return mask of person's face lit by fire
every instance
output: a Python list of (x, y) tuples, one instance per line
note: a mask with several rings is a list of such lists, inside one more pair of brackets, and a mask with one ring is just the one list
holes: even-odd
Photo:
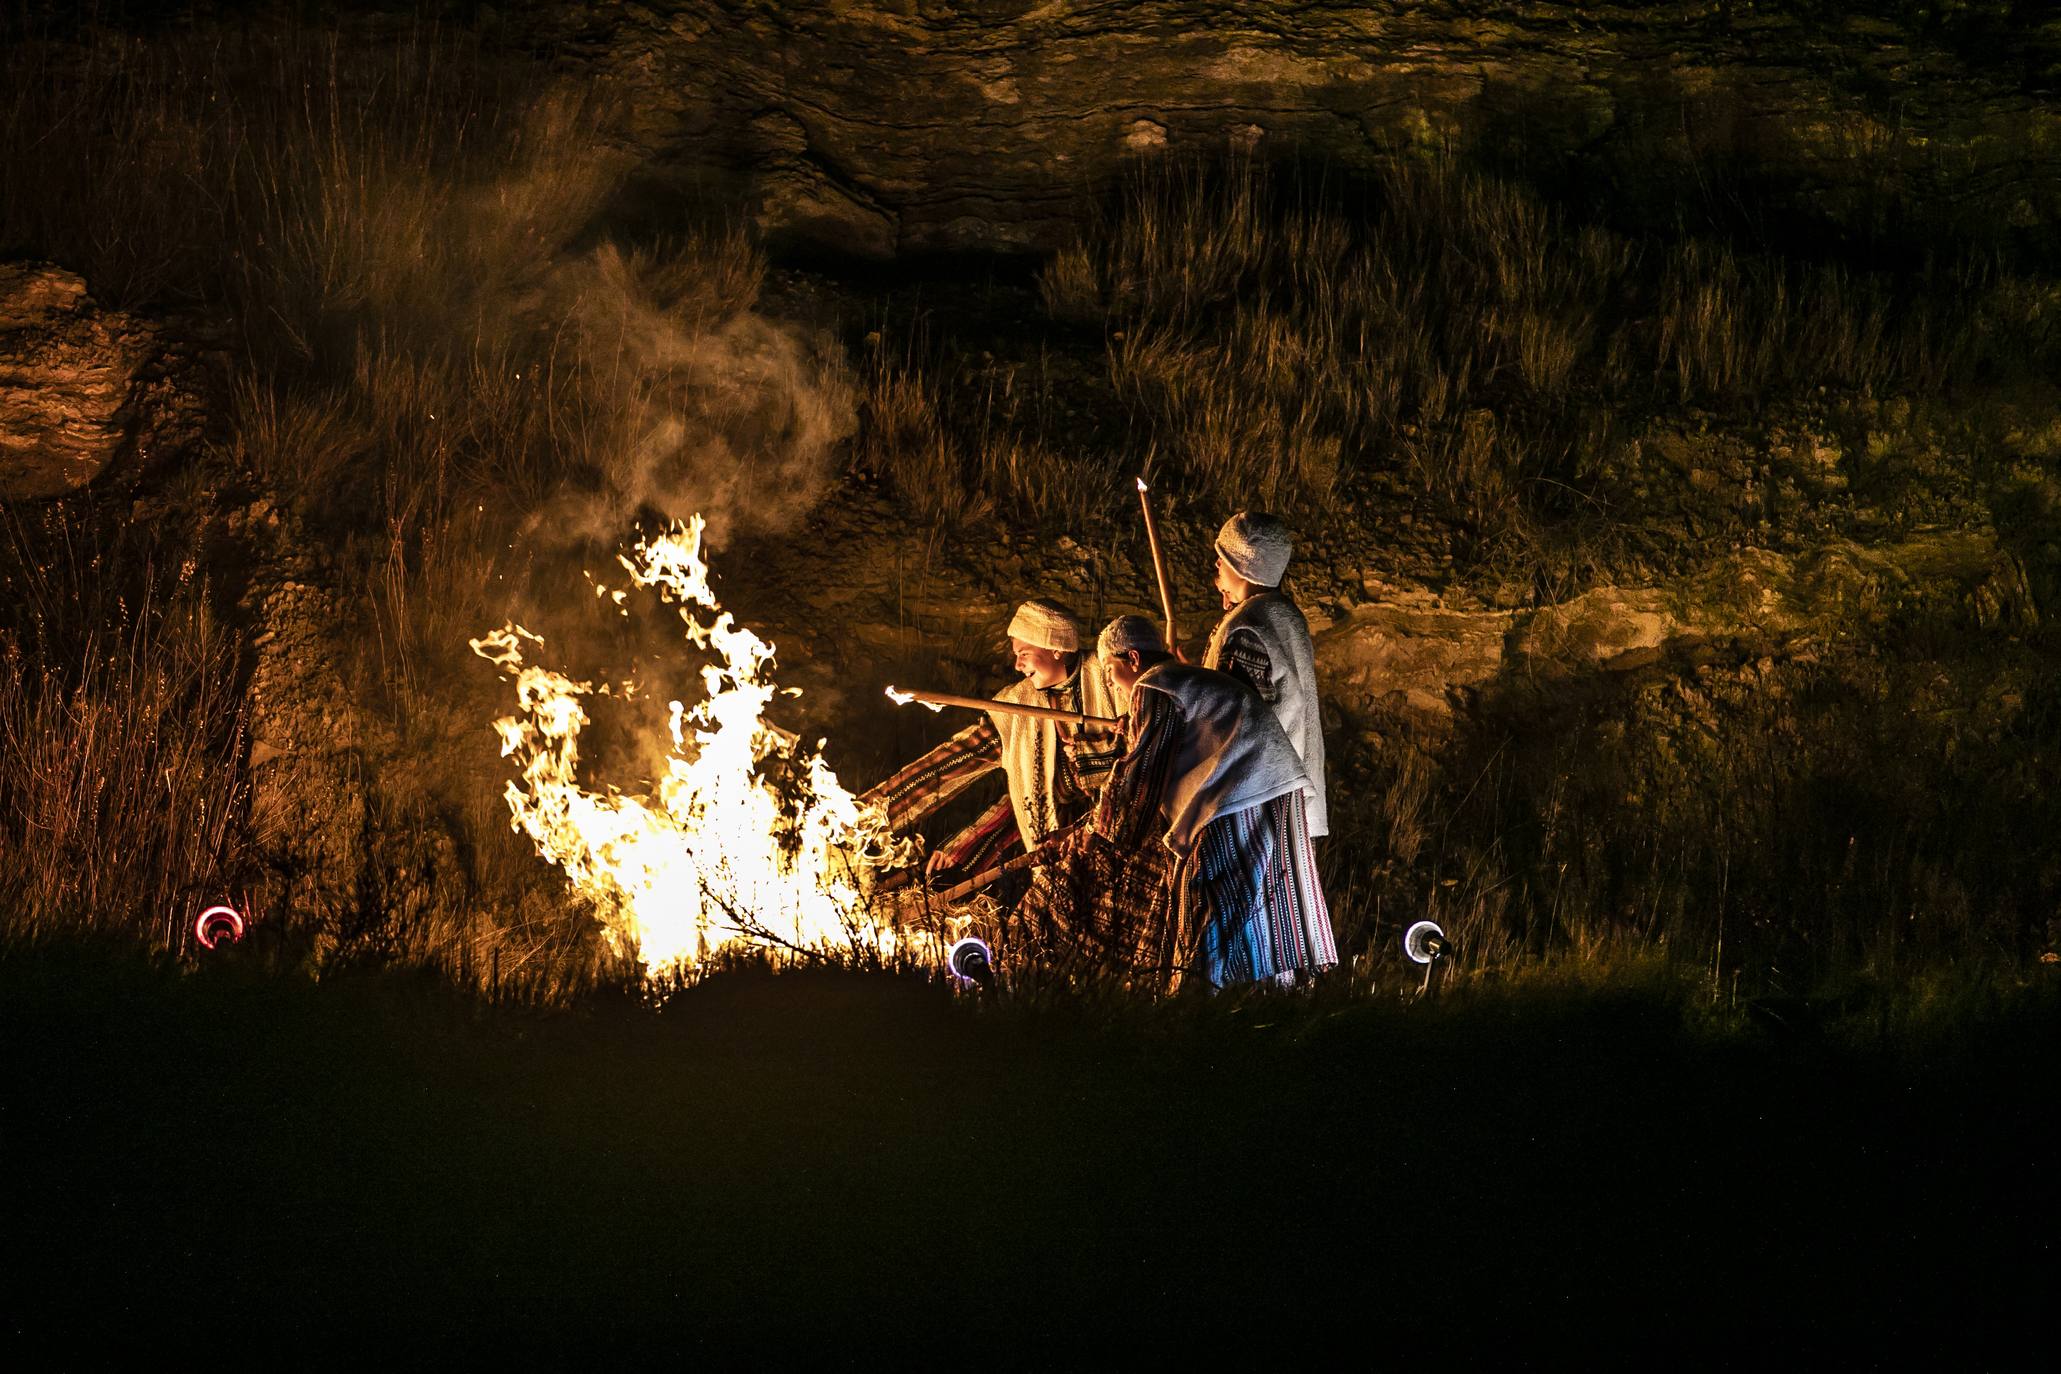
[(1071, 675), (1068, 655), (1012, 637), (1010, 641), (1015, 669), (1035, 687), (1045, 689), (1060, 686)]
[(1135, 684), (1144, 671), (1144, 664), (1137, 650), (1127, 650), (1118, 653), (1101, 655), (1101, 662), (1113, 688), (1120, 710), (1126, 714), (1130, 711), (1132, 692)]
[(1256, 585), (1235, 573), (1220, 552), (1216, 558), (1214, 585), (1220, 595), (1222, 609), (1229, 610), (1242, 602), (1256, 590)]

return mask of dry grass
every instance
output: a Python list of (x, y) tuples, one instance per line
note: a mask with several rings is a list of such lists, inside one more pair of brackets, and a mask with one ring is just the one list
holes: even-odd
[(858, 471), (885, 480), (903, 508), (924, 525), (954, 529), (972, 526), (992, 514), (993, 500), (977, 489), (977, 467), (941, 416), (933, 387), (910, 361), (889, 359), (876, 350), (861, 375), (859, 440), (853, 455)]
[[(1923, 974), (1969, 988), (2016, 979), (2061, 940), (2061, 883), (2047, 839), (2060, 821), (2041, 778), (2061, 745), (2054, 695), (1975, 646), (1972, 657), (1907, 661), (1860, 646), (1809, 662), (1721, 672), (1546, 712), (1535, 703), (1506, 718), (1492, 712), (1433, 761), (1406, 738), (1354, 763), (1351, 775), (1377, 784), (1333, 809), (1341, 823), (1322, 853), (1343, 947), (1373, 952), (1362, 975), (1394, 979), (1393, 948), (1407, 922), (1437, 919), (1462, 947), (1469, 976), (1507, 981), (1544, 969), (1661, 967), (1725, 1007), (1756, 997), (1877, 1000)], [(1985, 700), (1986, 722), (1974, 730), (1950, 704), (1965, 693)]]
[[(376, 48), (257, 30), (230, 40), (18, 44), (0, 69), (0, 250), (67, 261), (111, 304), (195, 306), (234, 324), (239, 363), (226, 450), (243, 472), (287, 494), (365, 590), (364, 646), (352, 682), (393, 721), (402, 751), (431, 759), (492, 716), (460, 688), (465, 637), (494, 622), (530, 567), (513, 545), (525, 519), (568, 493), (634, 506), (655, 405), (747, 460), (764, 452), (676, 344), (720, 335), (755, 302), (766, 263), (747, 235), (722, 227), (628, 248), (590, 241), (620, 171), (607, 153), (607, 106), (470, 46), (411, 30)], [(1172, 164), (1144, 173), (1039, 282), (1053, 317), (1104, 326), (1107, 377), (1136, 419), (1135, 440), (1217, 509), (1260, 504), (1316, 519), (1374, 477), (1398, 476), (1485, 525), (1516, 526), (1591, 488), (1625, 417), (1681, 404), (1742, 409), (1821, 386), (1868, 392), (1944, 389), (2059, 363), (2051, 298), (1978, 262), (1900, 278), (1625, 237), (1572, 222), (1511, 186), (1441, 166), (1399, 166), (1351, 194), (1295, 184), (1254, 165), (1215, 170)], [(1441, 918), (1483, 967), (1507, 969), (1572, 958), (1600, 967), (1652, 950), (1718, 985), (1738, 970), (1801, 980), (1973, 946), (2022, 954), (2051, 883), (1985, 836), (2031, 835), (2028, 825), (1958, 823), (1936, 799), (1978, 795), (1962, 772), (1898, 790), (1880, 781), (1901, 743), (1856, 762), (1824, 740), (1899, 740), (1886, 716), (1850, 704), (1817, 741), (1745, 712), (1747, 734), (1692, 754), (1657, 725), (1634, 745), (1579, 731), (1435, 768), (1411, 750), (1379, 761), (1325, 856), (1346, 947), (1386, 948), (1407, 918)], [(119, 926), (167, 948), (180, 938), (166, 896), (236, 890), (248, 863), (238, 647), (210, 617), (205, 589), (154, 552), (73, 542), (55, 528), (15, 534), (0, 648), (0, 893), (15, 929)], [(935, 529), (972, 529), (993, 518), (1079, 532), (1129, 504), (1125, 473), (996, 379), (953, 370), (913, 339), (875, 348), (858, 373), (855, 461)], [(410, 886), (373, 872), (352, 956), (426, 964), (472, 986), (549, 999), (609, 974), (590, 929), (506, 826), (495, 773), (483, 767), (404, 793), (372, 787), (373, 825), (393, 836), (452, 830), (466, 843), (392, 858), (456, 871), (453, 883)], [(1867, 796), (1874, 829), (1831, 851), (1835, 796)], [(1990, 859), (1979, 881), (1947, 858), (1936, 832)], [(2021, 813), (2052, 833), (2034, 790), (2019, 788)]]
[(988, 428), (979, 441), (977, 465), (981, 487), (996, 494), (1016, 525), (1077, 533), (1094, 529), (1108, 520), (1111, 510), (1121, 510), (1129, 474), (1098, 456), (1048, 446), (1043, 442), (996, 424)]
[[(196, 310), (233, 328), (235, 362), (222, 452), (240, 473), (281, 494), (364, 594), (356, 656), (342, 666), (359, 699), (380, 708), (411, 759), (367, 779), (373, 826), (400, 838), (461, 830), (456, 850), (377, 855), (358, 912), (321, 937), (340, 959), (426, 963), (483, 988), (547, 990), (598, 976), (591, 924), (567, 907), (560, 883), (508, 837), (495, 778), (411, 765), (419, 758), (493, 754), (464, 641), (503, 617), (530, 566), (519, 536), (534, 512), (573, 493), (597, 511), (649, 500), (654, 431), (696, 424), (748, 459), (755, 432), (787, 417), (729, 413), (707, 382), (726, 360), (695, 352), (755, 303), (766, 262), (747, 234), (721, 222), (623, 249), (592, 234), (624, 170), (606, 135), (612, 112), (588, 91), (456, 35), (409, 24), (375, 41), (258, 23), (245, 30), (14, 42), (0, 64), (0, 251), (73, 266), (108, 305)], [(5, 833), (11, 919), (39, 929), (76, 919), (173, 941), (162, 896), (237, 879), (246, 852), (240, 660), (189, 585), (147, 584), (116, 606), (105, 589), (134, 549), (46, 572), (22, 544), (8, 576), (75, 578), (36, 604), (64, 608), (70, 648), (13, 626), (7, 639)], [(773, 380), (789, 360), (755, 337), (736, 348)]]
[(206, 903), (242, 899), (255, 875), (242, 820), (248, 796), (244, 703), (237, 685), (240, 642), (214, 617), (208, 589), (185, 562), (164, 568), (155, 551), (52, 506), (32, 517), (7, 519), (0, 545), (0, 885), (0, 929), (12, 937), (38, 938), (84, 930), (132, 935), (158, 950), (177, 951), (191, 938), (186, 922)]
[(967, 367), (926, 348), (927, 331), (919, 325), (896, 354), (874, 344), (861, 372), (860, 428), (853, 459), (855, 470), (885, 481), (903, 509), (935, 531), (975, 531), (994, 518), (1016, 527), (1078, 535), (1102, 527), (1127, 498), (1121, 465), (1068, 438), (1066, 422), (1050, 411), (1048, 391), (1020, 378), (1016, 369), (969, 374)]
[(2051, 376), (2061, 357), (2051, 290), (1974, 259), (1902, 277), (1742, 254), (1712, 242), (1636, 240), (1568, 219), (1519, 188), (1442, 162), (1394, 164), (1350, 191), (1311, 185), (1249, 161), (1216, 168), (1175, 162), (1145, 165), (1080, 241), (1052, 258), (1040, 282), (1047, 310), (1062, 320), (1101, 319), (1109, 333), (1108, 370), (1119, 391), (1137, 405), (1146, 434), (1204, 500), (1228, 509), (1255, 502), (1313, 517), (1367, 474), (1399, 473), (1480, 523), (1587, 491), (1612, 451), (1614, 421), (1667, 403), (1746, 409), (1823, 387), (1874, 394), (1938, 390), (2002, 376)]

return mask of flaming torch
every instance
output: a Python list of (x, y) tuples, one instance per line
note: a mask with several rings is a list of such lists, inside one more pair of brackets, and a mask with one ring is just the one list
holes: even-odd
[(1148, 484), (1142, 475), (1136, 479), (1163, 615), (1167, 645), (1171, 651), (1178, 643), (1175, 617), (1167, 567)]
[(901, 690), (889, 684), (884, 693), (898, 705), (921, 704), (933, 711), (939, 711), (948, 706), (996, 712), (1002, 714), (1061, 720), (1083, 726), (1122, 727), (1125, 723), (1118, 719), (1087, 714), (1080, 711), (934, 692)]

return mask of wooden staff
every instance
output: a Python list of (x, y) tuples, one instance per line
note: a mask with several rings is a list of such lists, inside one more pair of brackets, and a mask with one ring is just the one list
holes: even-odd
[(1176, 625), (1167, 567), (1148, 485), (1141, 475), (1136, 480), (1163, 614), (1167, 645), (1170, 651), (1178, 643)]
[(1029, 717), (1056, 719), (1088, 726), (1122, 727), (1124, 723), (1121, 719), (1086, 714), (1082, 711), (923, 691), (906, 691), (889, 685), (885, 693), (900, 705), (915, 702), (936, 706), (961, 707)]
[(1036, 848), (976, 875), (936, 895), (939, 901), (948, 903), (960, 900), (1014, 872), (1033, 866), (1044, 860), (1049, 852), (1075, 828), (1071, 826), (1055, 832)]

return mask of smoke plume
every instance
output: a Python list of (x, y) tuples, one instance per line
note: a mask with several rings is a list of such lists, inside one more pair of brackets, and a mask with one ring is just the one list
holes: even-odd
[[(854, 394), (831, 341), (696, 290), (684, 300), (662, 301), (634, 256), (608, 244), (563, 269), (557, 287), (570, 302), (589, 386), (594, 388), (605, 428), (595, 456), (607, 483), (604, 493), (559, 503), (556, 512), (581, 533), (606, 537), (620, 531), (626, 518), (644, 510), (672, 520), (704, 515), (713, 545), (737, 529), (783, 530), (814, 506), (826, 487), (834, 447), (855, 428)], [(720, 270), (725, 264), (689, 260), (673, 268)], [(719, 242), (701, 250), (710, 256), (737, 249)]]

